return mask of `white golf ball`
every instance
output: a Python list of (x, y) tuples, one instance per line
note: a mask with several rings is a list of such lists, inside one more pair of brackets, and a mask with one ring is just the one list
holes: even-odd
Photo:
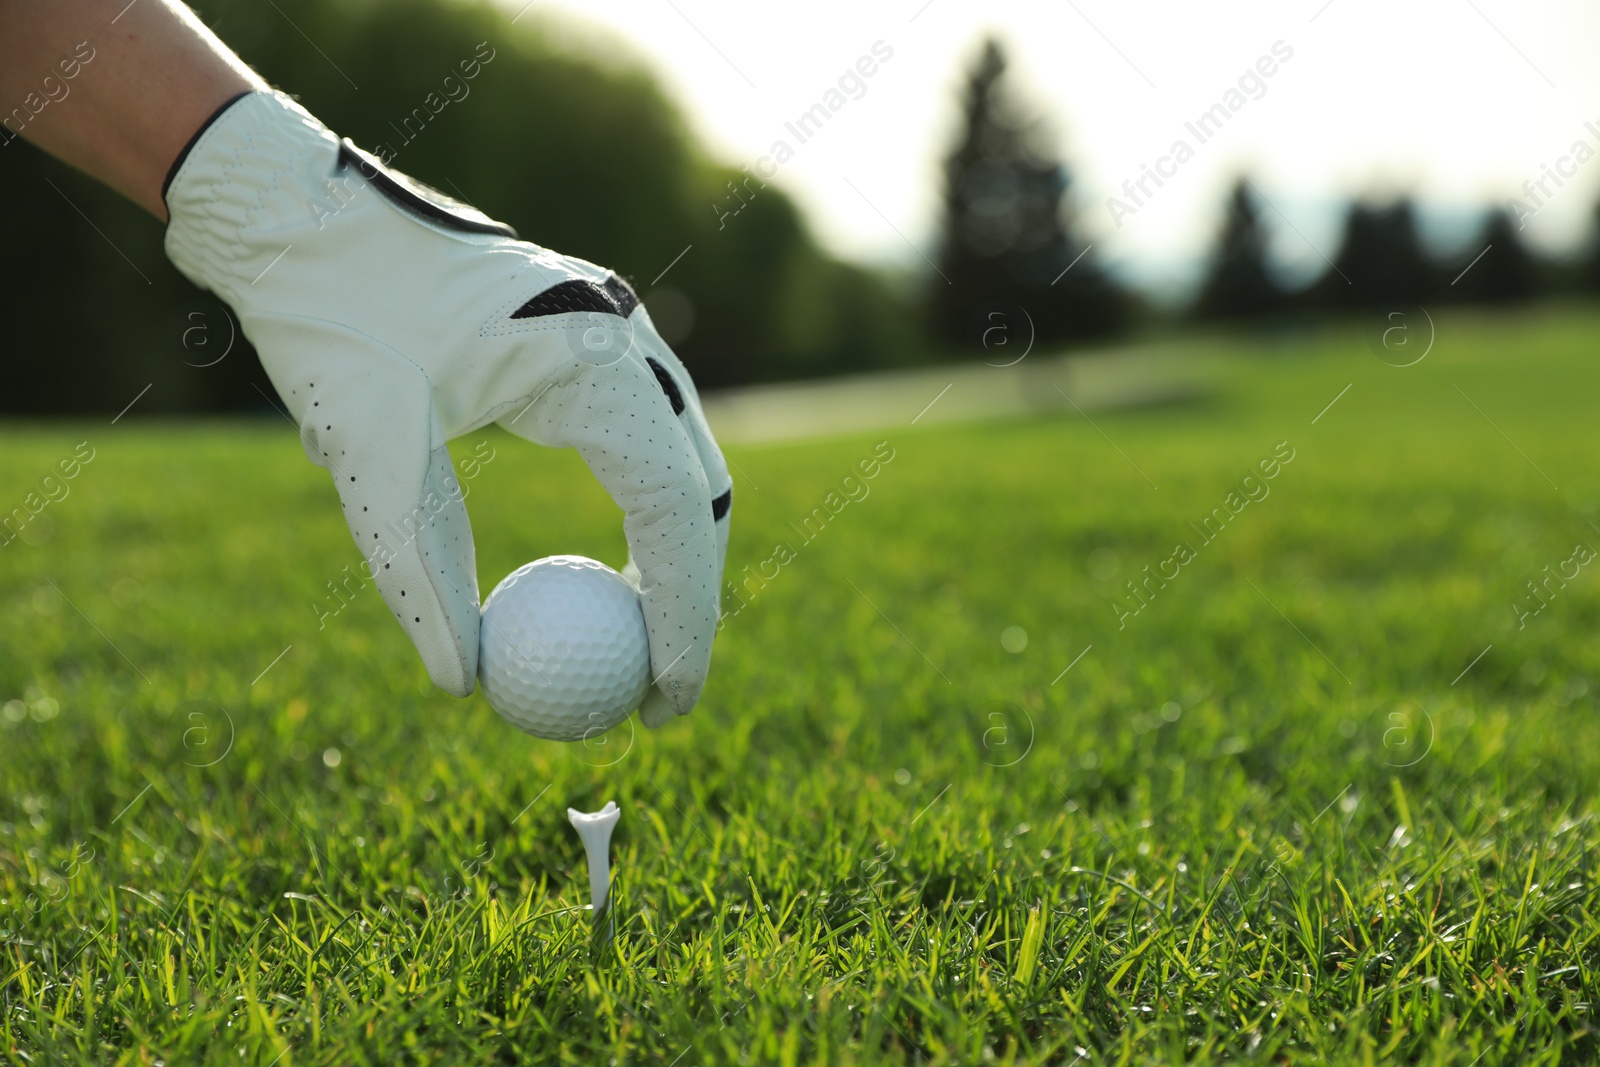
[(638, 594), (618, 572), (594, 560), (579, 556), (552, 556), (523, 565), (499, 583), (483, 604), (479, 646), (479, 683), (486, 699), (504, 718), (530, 734), (551, 740), (572, 741), (594, 737), (624, 720), (641, 702), (650, 684), (649, 642)]

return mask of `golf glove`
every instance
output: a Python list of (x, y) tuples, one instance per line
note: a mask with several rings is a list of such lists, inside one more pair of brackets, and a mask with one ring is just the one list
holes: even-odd
[(300, 432), (306, 455), (335, 479), (348, 525), (383, 598), (417, 648), (434, 684), (458, 697), (471, 694), (476, 681), (480, 618), (472, 534), (446, 442), (491, 422), (540, 445), (575, 448), (623, 512), (630, 559), (624, 571), (639, 591), (648, 630), (654, 684), (640, 715), (652, 727), (693, 709), (708, 672), (728, 535), (731, 480), (687, 372), (656, 331), (631, 287), (609, 271), (519, 240), (510, 228), (395, 171), (332, 133), (285, 94), (252, 91), (223, 106), (180, 156), (168, 180), (166, 252), (183, 275), (230, 304)]

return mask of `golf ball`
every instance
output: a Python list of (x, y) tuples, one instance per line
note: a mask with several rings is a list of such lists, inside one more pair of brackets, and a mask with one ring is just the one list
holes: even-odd
[(650, 684), (649, 641), (638, 594), (620, 573), (592, 559), (571, 555), (548, 557), (523, 565), (499, 583), (483, 604), (478, 678), (483, 694), (498, 713), (525, 732), (550, 740), (573, 741), (594, 737), (625, 719), (641, 702)]

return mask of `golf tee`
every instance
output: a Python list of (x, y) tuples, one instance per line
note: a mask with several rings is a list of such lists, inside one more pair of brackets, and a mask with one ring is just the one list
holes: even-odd
[(582, 839), (586, 852), (593, 912), (598, 913), (606, 901), (609, 889), (609, 844), (612, 833), (620, 817), (620, 810), (613, 801), (609, 801), (599, 812), (587, 813), (568, 808), (569, 820)]

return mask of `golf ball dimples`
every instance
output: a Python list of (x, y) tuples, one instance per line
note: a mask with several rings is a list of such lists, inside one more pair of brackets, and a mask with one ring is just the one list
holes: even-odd
[(551, 556), (522, 566), (499, 583), (481, 607), (479, 681), (486, 699), (504, 718), (530, 734), (551, 740), (574, 741), (596, 736), (625, 719), (641, 703), (650, 683), (649, 643), (642, 608), (636, 592), (618, 572), (594, 560), (579, 556)]

